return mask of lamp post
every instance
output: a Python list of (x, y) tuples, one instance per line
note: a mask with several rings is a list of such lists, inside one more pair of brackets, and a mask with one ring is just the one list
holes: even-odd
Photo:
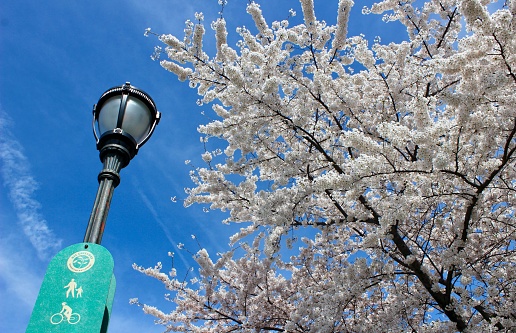
[(101, 242), (107, 216), (113, 192), (120, 182), (119, 171), (129, 164), (130, 160), (136, 155), (139, 149), (149, 139), (160, 119), (160, 114), (157, 110), (154, 102), (148, 94), (132, 86), (128, 82), (123, 85), (109, 89), (102, 95), (93, 109), (93, 130), (103, 167), (98, 176), (99, 186), (83, 242), (100, 244)]
[(26, 333), (54, 332), (69, 333), (107, 333), (116, 284), (114, 273), (114, 261), (109, 251), (100, 245), (113, 192), (120, 182), (119, 171), (126, 166), (150, 137), (160, 119), (160, 115), (152, 98), (147, 94), (131, 85), (127, 81), (124, 85), (112, 88), (103, 93), (93, 110), (93, 130), (103, 167), (98, 176), (99, 186), (84, 238), (84, 242), (68, 246), (53, 257), (48, 266)]

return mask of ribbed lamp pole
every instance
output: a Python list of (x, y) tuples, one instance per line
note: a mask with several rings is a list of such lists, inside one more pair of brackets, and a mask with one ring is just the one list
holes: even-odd
[(139, 148), (149, 139), (160, 119), (161, 114), (157, 110), (155, 103), (148, 94), (127, 82), (123, 85), (109, 89), (101, 97), (93, 109), (93, 130), (103, 167), (98, 176), (99, 186), (83, 242), (100, 244), (101, 242), (110, 205), (114, 190), (120, 183), (120, 170), (129, 164), (130, 160), (137, 154)]

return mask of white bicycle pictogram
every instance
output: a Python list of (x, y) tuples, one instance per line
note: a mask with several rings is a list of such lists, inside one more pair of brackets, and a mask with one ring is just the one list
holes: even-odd
[(56, 325), (60, 324), (66, 317), (66, 321), (70, 324), (75, 324), (79, 322), (80, 320), (80, 315), (76, 313), (72, 313), (68, 316), (66, 316), (61, 313), (54, 313), (50, 318), (50, 322), (55, 325)]

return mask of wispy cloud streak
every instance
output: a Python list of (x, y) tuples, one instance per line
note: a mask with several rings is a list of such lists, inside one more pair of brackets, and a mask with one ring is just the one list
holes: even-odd
[(24, 154), (22, 145), (15, 139), (10, 130), (11, 125), (11, 121), (4, 111), (0, 109), (0, 173), (2, 174), (3, 184), (7, 191), (11, 202), (17, 216), (19, 225), (21, 226), (25, 235), (36, 250), (40, 259), (44, 260), (61, 248), (62, 240), (56, 237), (39, 211), (41, 206), (39, 202), (33, 198), (34, 194), (38, 187), (38, 185), (31, 174), (29, 162)]

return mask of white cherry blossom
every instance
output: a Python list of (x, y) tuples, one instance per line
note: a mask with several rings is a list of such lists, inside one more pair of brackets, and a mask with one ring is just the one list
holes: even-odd
[[(267, 23), (258, 4), (251, 2), (246, 9), (257, 27), (237, 29), (241, 39), (237, 46), (228, 45), (227, 19), (220, 18), (214, 22), (216, 55), (209, 55), (203, 50), (204, 24), (188, 22), (184, 38), (161, 35), (169, 59), (161, 61), (162, 66), (198, 89), (202, 105), (211, 104), (216, 118), (198, 128), (208, 150), (213, 137), (219, 140), (212, 151), (206, 151), (202, 157), (208, 166), (192, 171), (193, 188), (187, 189), (186, 205), (201, 203), (229, 213), (225, 223), (244, 223), (244, 227), (230, 239), (233, 248), (215, 259), (204, 248), (194, 256), (199, 266), (199, 278), (188, 281), (161, 272), (161, 264), (149, 269), (136, 266), (138, 270), (163, 282), (175, 307), (169, 314), (144, 304), (143, 311), (152, 315), (169, 331), (186, 332), (508, 332), (516, 330), (516, 38), (516, 1), (504, 1), (496, 11), (489, 11), (485, 0), (381, 1), (363, 10), (364, 14), (383, 15), (385, 21), (398, 21), (407, 28), (404, 42), (383, 44), (378, 38), (372, 43), (363, 36), (347, 36), (351, 0), (340, 0), (336, 26), (317, 20), (312, 0), (300, 0), (305, 22), (293, 26), (287, 21)], [(310, 228), (309, 236), (297, 238)]]

